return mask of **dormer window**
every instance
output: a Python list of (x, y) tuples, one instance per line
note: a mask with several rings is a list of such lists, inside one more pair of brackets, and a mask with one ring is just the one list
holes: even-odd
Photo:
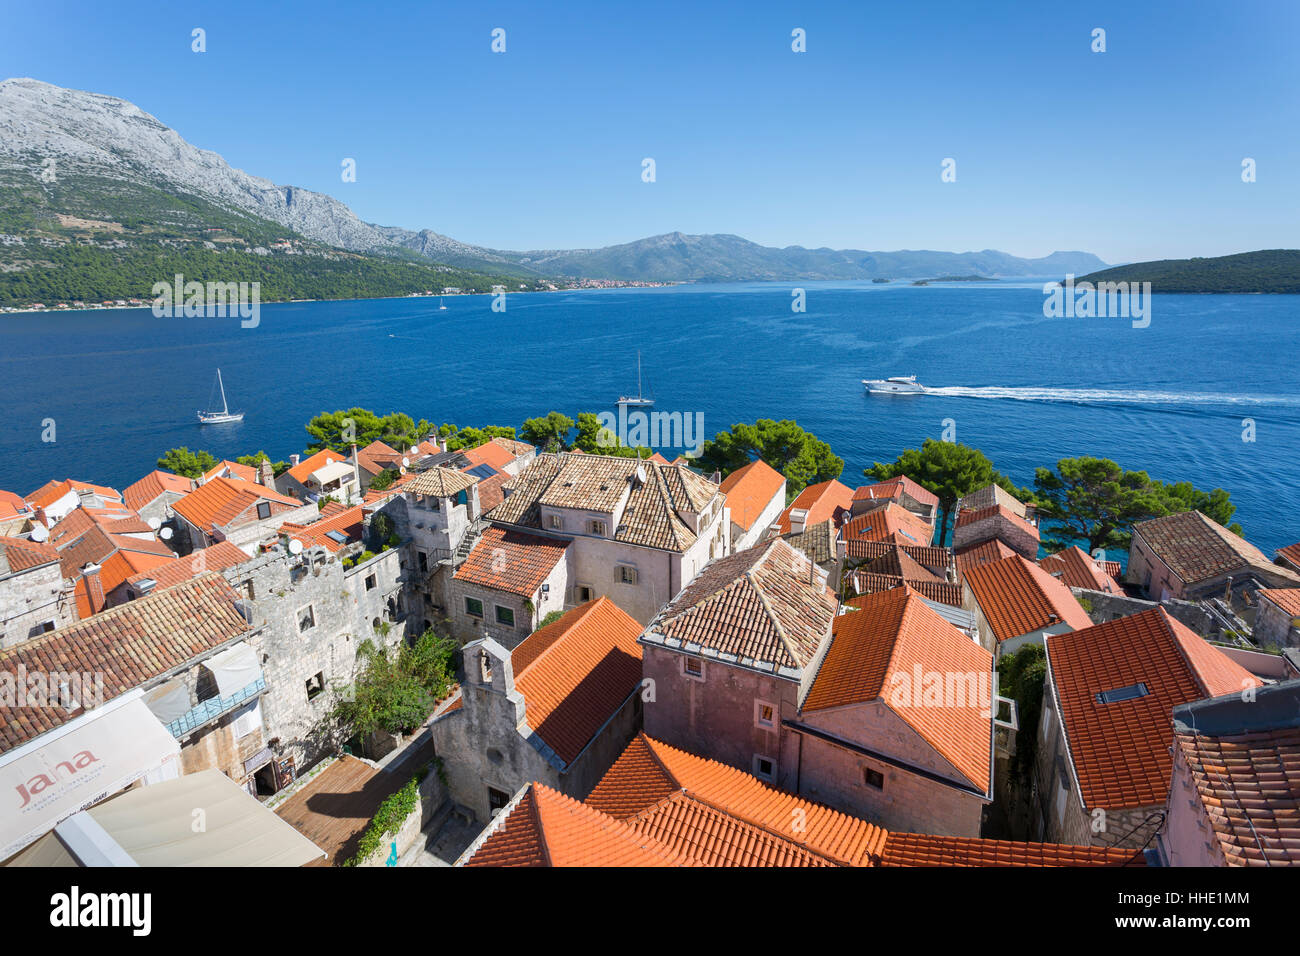
[(548, 527), (554, 530), (563, 530), (563, 520), (561, 516), (557, 514), (551, 514), (548, 518)]
[(604, 537), (607, 533), (607, 526), (605, 521), (596, 519), (588, 521), (588, 531), (590, 534)]

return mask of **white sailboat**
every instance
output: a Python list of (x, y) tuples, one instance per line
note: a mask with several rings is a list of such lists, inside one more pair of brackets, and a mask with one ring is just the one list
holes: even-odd
[(216, 371), (216, 383), (220, 391), (223, 409), (219, 412), (215, 411), (198, 411), (198, 419), (201, 424), (211, 424), (241, 422), (245, 414), (241, 412), (233, 413), (229, 411), (228, 405), (224, 390), (220, 369)]
[(636, 395), (632, 396), (624, 395), (619, 398), (616, 405), (623, 406), (631, 406), (648, 407), (654, 405), (654, 398), (643, 395), (642, 385), (641, 354), (639, 350), (637, 354), (638, 380), (638, 386)]
[(445, 311), (448, 309), (440, 296), (440, 302), (439, 311)]

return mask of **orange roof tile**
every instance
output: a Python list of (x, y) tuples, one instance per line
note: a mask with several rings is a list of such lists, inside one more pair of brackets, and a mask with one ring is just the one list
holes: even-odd
[(904, 493), (919, 503), (929, 505), (937, 509), (939, 505), (938, 497), (905, 475), (870, 485), (859, 486), (854, 492), (853, 501), (884, 499), (896, 499)]
[(780, 534), (790, 532), (790, 512), (796, 509), (802, 509), (807, 511), (806, 525), (810, 526), (835, 517), (838, 511), (849, 512), (852, 502), (853, 490), (835, 479), (805, 487), (781, 514), (778, 520), (780, 527)]
[(880, 860), (880, 866), (935, 866), (958, 867), (1020, 866), (1041, 867), (1076, 866), (1146, 866), (1145, 857), (1137, 850), (1049, 843), (1036, 843), (904, 833), (889, 833)]
[(534, 632), (513, 650), (511, 657), (516, 689), (524, 696), (529, 727), (567, 764), (573, 762), (640, 684), (642, 654), (637, 640), (642, 627), (608, 598), (601, 597), (572, 609), (555, 622)]
[(992, 539), (962, 550), (955, 552), (955, 563), (957, 568), (959, 579), (963, 579), (971, 568), (1013, 556), (1017, 553), (998, 539)]
[(968, 569), (965, 580), (999, 643), (1059, 623), (1064, 623), (1076, 630), (1090, 627), (1093, 622), (1066, 586), (1037, 565), (1017, 554), (1009, 557)]
[(39, 543), (16, 537), (0, 536), (0, 550), (6, 559), (9, 570), (14, 572), (23, 571), (60, 561), (60, 554), (56, 548), (46, 543)]
[(1121, 587), (1097, 561), (1077, 546), (1073, 546), (1060, 552), (1041, 558), (1038, 562), (1040, 566), (1059, 579), (1068, 587), (1095, 590), (1113, 593), (1123, 593)]
[[(853, 578), (854, 586), (860, 596), (907, 586), (918, 592), (921, 596), (935, 602), (957, 607), (962, 606), (962, 590), (960, 585), (932, 580), (908, 580), (901, 576), (855, 571)], [(856, 598), (850, 598), (847, 603), (852, 604)]]
[(261, 501), (270, 502), (272, 516), (303, 506), (303, 502), (275, 491), (263, 485), (231, 478), (214, 478), (174, 503), (173, 510), (197, 528), (206, 532), (214, 528), (225, 528)]
[(732, 472), (721, 482), (720, 490), (726, 497), (726, 505), (730, 510), (732, 522), (747, 532), (773, 499), (782, 493), (786, 483), (785, 476), (768, 465), (760, 458)]
[(1039, 529), (1008, 507), (1000, 504), (977, 510), (965, 510), (960, 512), (955, 522), (955, 528), (961, 528), (990, 518), (1001, 517), (1010, 524), (1030, 535), (1036, 540), (1040, 537)]
[[(990, 781), (992, 655), (944, 620), (909, 588), (905, 587), (854, 598), (852, 611), (836, 616), (832, 640), (800, 708), (803, 713), (881, 700), (916, 731), (979, 791), (988, 792)], [(912, 687), (915, 675), (939, 674), (947, 689), (951, 675), (961, 675), (960, 699), (943, 700), (939, 707), (926, 698), (927, 687)]]
[(25, 499), (33, 508), (48, 508), (62, 498), (73, 491), (72, 487), (68, 481), (51, 480), (40, 488), (28, 494)]
[[(301, 541), (305, 547), (322, 546), (332, 553), (337, 553), (348, 543), (361, 541), (363, 526), (363, 507), (359, 505), (350, 508), (331, 501), (321, 512), (321, 519), (308, 524), (284, 523), (279, 530), (293, 539)], [(328, 535), (333, 532), (344, 535), (348, 540), (341, 543)]]
[(168, 491), (186, 495), (194, 486), (193, 480), (185, 477), (159, 470), (155, 470), (127, 487), (124, 492), (124, 502), (133, 510), (138, 511)]
[(1277, 557), (1288, 563), (1294, 567), (1300, 567), (1300, 542), (1278, 549), (1276, 553)]
[(928, 547), (933, 537), (933, 528), (908, 510), (891, 501), (882, 506), (851, 518), (841, 527), (841, 535), (846, 542), (852, 540), (864, 540), (890, 542), (924, 547)]
[(1272, 588), (1258, 590), (1257, 595), (1267, 599), (1285, 613), (1295, 617), (1300, 617), (1300, 588), (1288, 588), (1284, 589)]
[(499, 470), (514, 461), (515, 456), (507, 449), (500, 445), (490, 441), (471, 449), (463, 449), (462, 453), (470, 462), (472, 466), (486, 464), (494, 469)]
[(564, 557), (569, 541), (543, 537), (515, 530), (490, 527), (482, 535), (463, 564), (453, 575), (456, 580), (532, 598), (546, 579)]
[[(1172, 707), (1202, 698), (1237, 692), (1262, 682), (1158, 607), (1139, 613), (1074, 632), (1047, 636), (1046, 645), (1053, 692), (1060, 704), (1061, 719), (1085, 806), (1115, 809), (1164, 804), (1171, 779)], [(1097, 694), (1144, 683), (1147, 694), (1131, 699), (1102, 704)]]
[(160, 590), (190, 579), (207, 571), (221, 571), (249, 560), (250, 556), (229, 541), (223, 541), (195, 551), (188, 555), (177, 557), (168, 562), (130, 576), (125, 580), (132, 585), (146, 579), (152, 580), (156, 583), (154, 590)]
[(346, 461), (347, 457), (330, 448), (326, 448), (300, 461), (298, 465), (291, 467), (287, 473), (300, 485), (305, 485), (312, 473), (332, 463)]

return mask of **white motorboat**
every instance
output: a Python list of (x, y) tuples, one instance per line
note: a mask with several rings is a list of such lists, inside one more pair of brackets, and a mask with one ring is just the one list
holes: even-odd
[(896, 376), (881, 380), (862, 380), (867, 392), (872, 393), (918, 394), (926, 392), (925, 386), (918, 384), (915, 375), (908, 376)]

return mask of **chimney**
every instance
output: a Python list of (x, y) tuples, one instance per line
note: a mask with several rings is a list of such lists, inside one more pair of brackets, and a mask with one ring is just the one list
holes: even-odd
[[(362, 484), (359, 466), (359, 458), (355, 441), (351, 446), (352, 456), (351, 454), (354, 477), (354, 489), (356, 494), (360, 494)], [(351, 495), (349, 495), (349, 499), (347, 503), (351, 503)]]
[(792, 509), (790, 513), (790, 529), (792, 533), (801, 533), (805, 530), (808, 513), (807, 509)]
[(268, 459), (264, 459), (258, 464), (257, 475), (257, 483), (267, 487), (272, 487), (274, 480), (273, 467)]
[(100, 565), (91, 563), (82, 569), (82, 575), (85, 582), (91, 613), (96, 613), (103, 608), (105, 602), (102, 584), (99, 575)]
[(10, 567), (7, 556), (7, 549), (2, 545), (0, 545), (0, 575), (4, 575), (9, 573)]
[(291, 467), (297, 466), (300, 462), (300, 455), (295, 453), (290, 455), (290, 463)]

